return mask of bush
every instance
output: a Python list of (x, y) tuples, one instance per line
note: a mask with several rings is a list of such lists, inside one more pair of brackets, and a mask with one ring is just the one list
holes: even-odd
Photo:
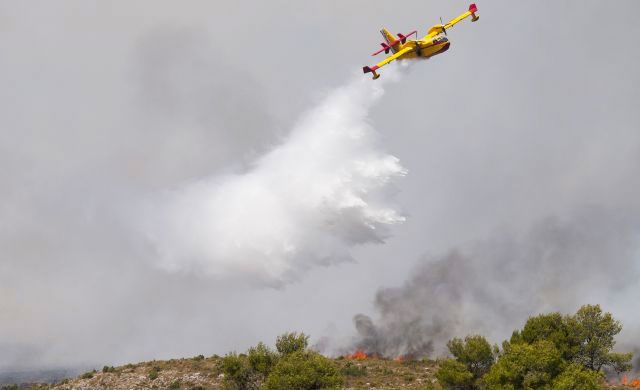
[(94, 374), (97, 372), (94, 368), (94, 370), (83, 373), (80, 377), (80, 379), (89, 379), (93, 378)]
[(601, 373), (593, 370), (585, 369), (582, 365), (574, 363), (575, 364), (570, 364), (554, 379), (552, 388), (555, 390), (596, 390), (600, 389), (603, 378)]
[(181, 385), (181, 381), (179, 379), (174, 381), (168, 386), (168, 389), (172, 390), (176, 390), (180, 389)]
[(109, 373), (114, 372), (117, 370), (112, 366), (104, 366), (102, 370), (103, 373)]
[(291, 332), (283, 334), (277, 337), (276, 344), (276, 348), (279, 353), (283, 355), (287, 355), (295, 352), (299, 352), (303, 351), (307, 348), (309, 336), (308, 336), (303, 333)]
[(510, 341), (511, 344), (524, 343), (532, 344), (541, 340), (547, 340), (553, 342), (565, 361), (579, 363), (589, 370), (600, 371), (603, 367), (607, 366), (620, 373), (629, 370), (632, 354), (612, 352), (615, 342), (614, 337), (622, 330), (622, 325), (608, 313), (603, 313), (599, 305), (583, 305), (575, 315), (563, 316), (559, 313), (546, 314), (530, 317), (521, 331), (514, 331)]
[(532, 344), (541, 340), (552, 341), (564, 359), (571, 360), (577, 351), (578, 346), (578, 342), (569, 325), (570, 317), (563, 317), (559, 312), (547, 314), (542, 314), (528, 319), (524, 327), (521, 331), (514, 331), (510, 341), (513, 344), (522, 342)]
[(277, 362), (278, 358), (277, 354), (264, 344), (265, 343), (260, 342), (256, 347), (253, 347), (248, 350), (248, 359), (250, 367), (255, 371), (261, 374), (266, 377), (271, 371), (273, 367)]
[(204, 355), (200, 354), (201, 355), (198, 355), (192, 358), (195, 361), (201, 361), (205, 359)]
[(159, 374), (158, 370), (157, 368), (153, 368), (150, 372), (148, 376), (148, 377), (150, 380), (154, 380), (158, 378)]
[(555, 376), (560, 372), (563, 361), (559, 351), (551, 341), (542, 340), (531, 344), (507, 344), (505, 350), (498, 360), (484, 377), (483, 381), (489, 389), (516, 388), (539, 388), (548, 387)]
[(475, 379), (478, 379), (488, 371), (494, 362), (494, 352), (491, 346), (485, 338), (479, 335), (470, 335), (465, 337), (464, 341), (458, 338), (454, 338), (447, 343), (448, 348), (457, 361), (465, 365), (468, 371), (472, 373)]
[(441, 362), (440, 367), (435, 375), (441, 386), (446, 389), (474, 389), (474, 375), (467, 369), (466, 365), (453, 359), (448, 359)]
[(573, 360), (592, 370), (600, 371), (603, 366), (608, 366), (619, 372), (628, 371), (631, 367), (630, 362), (632, 358), (632, 353), (613, 353), (612, 350), (615, 344), (614, 337), (622, 330), (622, 326), (619, 321), (613, 319), (611, 313), (603, 313), (599, 305), (585, 305), (580, 308), (576, 314), (569, 319), (573, 334), (579, 346)]
[(242, 390), (252, 388), (253, 382), (254, 382), (253, 373), (247, 361), (246, 356), (237, 354), (234, 352), (226, 355), (222, 360), (222, 369), (225, 376), (225, 387), (228, 389), (235, 389)]
[[(298, 350), (286, 354), (277, 363), (268, 377), (264, 384), (264, 390), (295, 390), (318, 389), (338, 389), (343, 383), (343, 378), (339, 373), (333, 361), (315, 352), (311, 351)], [(302, 335), (306, 344), (307, 336)]]

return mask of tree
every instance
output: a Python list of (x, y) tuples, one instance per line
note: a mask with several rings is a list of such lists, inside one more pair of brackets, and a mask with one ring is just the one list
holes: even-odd
[(446, 389), (458, 389), (462, 390), (473, 389), (475, 388), (474, 381), (474, 376), (467, 368), (464, 364), (453, 359), (446, 359), (440, 363), (440, 366), (435, 375), (441, 386)]
[(531, 344), (541, 340), (552, 341), (566, 362), (576, 362), (591, 370), (600, 371), (603, 366), (608, 366), (618, 372), (629, 371), (632, 354), (612, 352), (615, 342), (614, 338), (622, 329), (620, 322), (614, 319), (610, 313), (603, 313), (599, 305), (584, 305), (573, 316), (563, 316), (559, 313), (544, 314), (529, 318), (524, 327), (521, 331), (514, 331), (509, 344), (526, 343)]
[(303, 351), (307, 348), (309, 336), (308, 336), (303, 333), (292, 332), (288, 332), (281, 335), (277, 337), (276, 344), (276, 348), (280, 354), (285, 355), (290, 354), (294, 352)]
[(552, 341), (541, 340), (531, 344), (523, 343), (505, 344), (505, 350), (482, 380), (488, 389), (536, 389), (549, 387), (554, 377), (560, 372), (563, 361), (560, 353)]
[(270, 372), (275, 364), (277, 363), (278, 357), (276, 353), (263, 343), (259, 342), (256, 347), (252, 347), (247, 351), (249, 366), (255, 371), (261, 374), (266, 377)]
[(583, 305), (574, 316), (568, 319), (573, 336), (577, 341), (577, 350), (573, 358), (574, 361), (589, 369), (596, 371), (600, 371), (603, 366), (609, 366), (618, 372), (624, 372), (631, 368), (630, 362), (632, 358), (632, 353), (613, 353), (612, 350), (615, 344), (614, 337), (622, 330), (622, 326), (619, 321), (613, 319), (611, 313), (603, 313), (599, 305)]
[(465, 365), (468, 371), (472, 373), (476, 380), (486, 373), (494, 362), (494, 354), (491, 346), (483, 336), (477, 335), (470, 335), (465, 337), (464, 341), (459, 338), (454, 338), (447, 343), (448, 348), (457, 361)]
[(246, 357), (239, 355), (233, 352), (226, 355), (222, 360), (222, 370), (225, 376), (225, 388), (231, 390), (241, 390), (259, 388), (254, 373), (248, 363)]
[(297, 350), (286, 354), (279, 360), (267, 378), (264, 384), (264, 390), (301, 390), (324, 389), (339, 389), (343, 383), (343, 379), (333, 361), (313, 351)]
[(552, 341), (564, 359), (571, 360), (577, 351), (579, 342), (571, 330), (569, 324), (569, 317), (564, 317), (558, 312), (553, 313), (543, 314), (529, 318), (525, 324), (524, 328), (520, 331), (517, 330), (513, 332), (510, 342), (511, 344), (523, 342), (531, 344), (541, 340)]
[(597, 390), (602, 388), (601, 383), (603, 379), (602, 373), (584, 368), (581, 364), (574, 363), (567, 365), (567, 366), (553, 381), (553, 390)]

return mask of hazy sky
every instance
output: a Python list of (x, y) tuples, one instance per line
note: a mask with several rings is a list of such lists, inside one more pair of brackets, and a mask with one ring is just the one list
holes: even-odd
[[(260, 158), (288, 142), (303, 113), (317, 108), (332, 91), (354, 82), (379, 45), (382, 25), (395, 32), (421, 31), (468, 8), (467, 1), (403, 1), (285, 1), (95, 2), (79, 1), (0, 1), (0, 337), (0, 368), (104, 364), (241, 350), (258, 341), (272, 342), (281, 332), (301, 329), (317, 340), (330, 334), (338, 347), (355, 335), (353, 316), (359, 312), (378, 317), (374, 300), (378, 289), (399, 286), (452, 249), (468, 250), (491, 264), (508, 264), (502, 253), (494, 261), (487, 244), (512, 236), (516, 246), (550, 242), (536, 233), (549, 218), (566, 221), (559, 230), (571, 237), (573, 231), (591, 232), (565, 241), (575, 246), (586, 241), (596, 254), (583, 264), (573, 255), (567, 257), (582, 270), (576, 277), (593, 288), (583, 301), (584, 289), (559, 289), (559, 280), (545, 301), (509, 291), (492, 295), (491, 305), (531, 306), (531, 315), (540, 310), (575, 310), (581, 303), (601, 303), (627, 325), (626, 337), (640, 326), (631, 297), (640, 293), (637, 276), (640, 217), (640, 48), (636, 1), (477, 2), (481, 18), (477, 23), (463, 22), (450, 31), (451, 49), (443, 55), (396, 70), (400, 80), (384, 84), (384, 93), (362, 117), (378, 134), (374, 150), (396, 156), (409, 175), (393, 180), (393, 203), (407, 218), (403, 224), (392, 226), (386, 243), (357, 245), (350, 251), (354, 261), (309, 269), (292, 283), (273, 289), (185, 270), (170, 272), (155, 264), (153, 245), (137, 233), (138, 208), (152, 198), (197, 180), (251, 172)], [(542, 262), (534, 250), (506, 252), (524, 266), (508, 268), (517, 281), (541, 266), (551, 270), (565, 258)], [(519, 326), (526, 313), (496, 310), (491, 313), (509, 329)], [(611, 233), (625, 237), (623, 249), (607, 247), (621, 243)], [(473, 321), (460, 325), (461, 330), (474, 331)], [(383, 79), (391, 76), (392, 68), (381, 70)], [(491, 274), (477, 274), (494, 284)], [(620, 294), (614, 281), (620, 274)]]

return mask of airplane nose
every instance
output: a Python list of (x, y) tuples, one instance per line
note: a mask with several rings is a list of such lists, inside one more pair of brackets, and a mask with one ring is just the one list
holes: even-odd
[(439, 54), (444, 52), (448, 50), (450, 46), (450, 42), (445, 42), (447, 43), (442, 46), (442, 48), (435, 54)]

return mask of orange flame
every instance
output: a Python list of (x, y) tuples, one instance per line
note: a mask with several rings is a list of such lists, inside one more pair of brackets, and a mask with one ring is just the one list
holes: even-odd
[(629, 378), (625, 375), (624, 375), (621, 380), (620, 383), (621, 385), (634, 388), (640, 388), (640, 379), (637, 379), (637, 378), (630, 381), (629, 382)]
[(363, 360), (368, 358), (367, 354), (363, 351), (359, 350), (351, 354), (346, 356), (347, 359), (358, 360)]
[(411, 354), (408, 354), (404, 355), (400, 355), (395, 358), (394, 361), (402, 363), (403, 362), (411, 361), (416, 360), (415, 356)]

